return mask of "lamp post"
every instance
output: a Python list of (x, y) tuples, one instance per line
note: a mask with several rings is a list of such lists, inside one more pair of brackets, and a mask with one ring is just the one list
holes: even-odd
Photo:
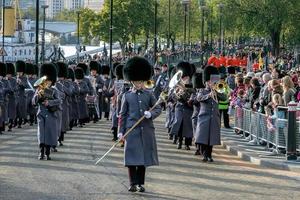
[(184, 60), (186, 60), (186, 33), (187, 19), (188, 5), (190, 4), (190, 0), (182, 0), (182, 3), (184, 7), (184, 43), (183, 41), (184, 53), (183, 51), (184, 55)]
[(2, 5), (3, 3), (2, 8), (2, 48), (3, 52), (2, 57), (2, 62), (4, 62), (4, 50), (5, 44), (4, 46), (5, 38), (5, 34), (4, 36), (5, 28), (5, 0), (2, 0)]
[(220, 3), (219, 5), (218, 3), (219, 11), (219, 32), (220, 30), (219, 37), (219, 53), (220, 55), (223, 49), (223, 37), (222, 22), (222, 12), (224, 5), (225, 4)]
[(77, 59), (77, 63), (81, 62), (80, 61), (80, 57), (79, 56), (81, 47), (80, 49), (80, 12), (79, 10), (75, 13), (77, 13), (77, 44), (76, 49)]
[(158, 4), (158, 0), (155, 0), (155, 4), (154, 17), (154, 50), (153, 55), (154, 63), (152, 64), (155, 64), (157, 60), (157, 14)]
[(112, 52), (113, 40), (112, 36), (113, 38), (113, 0), (110, 0), (110, 33), (109, 31), (110, 39), (110, 53), (109, 64), (111, 72), (112, 72), (113, 68), (112, 59)]
[(170, 26), (171, 28), (170, 23), (170, 15), (171, 11), (170, 13), (171, 9), (171, 0), (169, 0), (168, 3), (168, 29), (167, 44), (167, 48), (170, 48)]
[(35, 63), (38, 67), (39, 61), (39, 0), (36, 0), (36, 28), (35, 32), (36, 30), (35, 47)]
[(43, 32), (42, 39), (42, 63), (46, 62), (45, 61), (45, 27), (46, 13), (46, 9), (50, 6), (46, 5), (44, 5), (42, 6), (43, 10), (43, 30), (42, 34)]
[(203, 63), (204, 56), (203, 48), (204, 46), (204, 11), (206, 7), (205, 6), (205, 1), (203, 0), (199, 0), (199, 7), (201, 11), (201, 52), (202, 50), (201, 55), (201, 63), (203, 66), (204, 62)]

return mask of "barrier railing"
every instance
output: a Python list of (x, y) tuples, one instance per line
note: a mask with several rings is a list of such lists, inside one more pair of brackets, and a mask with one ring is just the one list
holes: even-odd
[[(268, 116), (264, 114), (252, 111), (252, 110), (236, 107), (234, 114), (234, 127), (237, 132), (242, 132), (244, 137), (248, 136), (247, 139), (254, 141), (257, 145), (263, 141), (267, 144), (266, 147), (269, 148), (271, 143), (273, 147), (273, 152), (278, 154), (280, 149), (285, 150), (287, 145), (288, 123), (288, 119), (283, 119), (277, 118), (273, 116)], [(300, 123), (299, 118), (296, 122), (297, 126), (296, 135), (296, 141), (297, 151), (300, 151)]]

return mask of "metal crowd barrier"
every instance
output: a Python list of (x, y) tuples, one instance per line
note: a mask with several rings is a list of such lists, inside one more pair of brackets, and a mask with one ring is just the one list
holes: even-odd
[[(266, 143), (267, 149), (271, 143), (274, 147), (277, 153), (279, 153), (279, 149), (286, 149), (287, 142), (288, 124), (288, 119), (282, 119), (277, 118), (267, 119), (270, 117), (261, 113), (255, 112), (251, 110), (237, 107), (234, 112), (234, 128), (239, 131), (243, 132), (243, 136), (249, 135), (250, 140), (255, 139), (258, 145), (262, 140)], [(297, 151), (300, 151), (300, 118), (298, 118), (297, 123), (296, 139)], [(274, 129), (268, 128), (268, 121), (273, 125)]]

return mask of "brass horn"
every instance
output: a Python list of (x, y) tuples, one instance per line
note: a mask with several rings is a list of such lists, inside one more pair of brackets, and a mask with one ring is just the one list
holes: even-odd
[(154, 80), (149, 80), (144, 82), (144, 87), (147, 89), (153, 89), (155, 87), (155, 83)]
[(34, 83), (34, 87), (38, 87), (42, 84), (48, 79), (46, 78), (48, 77), (44, 76), (40, 78)]

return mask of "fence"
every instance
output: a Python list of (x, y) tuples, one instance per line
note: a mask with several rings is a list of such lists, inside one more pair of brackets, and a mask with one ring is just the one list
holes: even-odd
[[(279, 149), (286, 149), (288, 129), (288, 120), (284, 119), (274, 118), (261, 113), (255, 112), (251, 110), (237, 107), (234, 113), (234, 129), (244, 132), (242, 133), (245, 138), (249, 133), (250, 139), (256, 139), (256, 142), (258, 145), (261, 140), (267, 143), (267, 147), (268, 149), (271, 143), (274, 146), (277, 153), (279, 152)], [(298, 119), (297, 123), (296, 138), (297, 151), (300, 151), (300, 122)]]

